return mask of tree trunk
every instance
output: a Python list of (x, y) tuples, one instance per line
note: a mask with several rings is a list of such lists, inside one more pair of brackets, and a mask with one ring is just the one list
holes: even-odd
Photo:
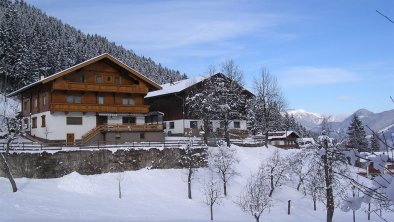
[(17, 186), (15, 181), (10, 171), (10, 169), (8, 165), (7, 159), (2, 153), (1, 156), (3, 161), (2, 165), (3, 165), (2, 167), (4, 172), (6, 176), (9, 180), (11, 184), (13, 192), (17, 192)]
[(255, 218), (256, 222), (259, 222), (259, 216), (255, 216)]
[(268, 147), (268, 129), (265, 133), (265, 139), (264, 143), (267, 149)]
[(326, 210), (327, 208), (326, 221), (328, 222), (332, 222), (334, 211), (334, 201), (332, 183), (332, 176), (333, 174), (331, 166), (332, 164), (328, 156), (329, 156), (328, 149), (328, 140), (324, 141), (324, 148), (326, 149), (326, 153), (323, 157), (324, 167), (325, 176), (326, 194)]
[(223, 186), (223, 191), (225, 198), (227, 195), (227, 183), (226, 176), (224, 172), (222, 172)]
[(204, 134), (203, 139), (204, 139), (204, 143), (206, 144), (208, 143), (209, 129), (209, 120), (205, 119), (203, 121)]
[(368, 220), (370, 220), (370, 210), (371, 204), (369, 202), (368, 207)]
[(314, 211), (316, 211), (317, 210), (316, 205), (316, 200), (315, 199), (313, 200), (314, 206)]
[(122, 198), (121, 187), (121, 182), (119, 179), (118, 183), (119, 197), (120, 200)]
[(211, 220), (213, 220), (213, 206), (211, 203), (210, 208), (210, 212)]
[(188, 180), (188, 198), (191, 199), (192, 199), (191, 186), (192, 171), (191, 167), (190, 169), (189, 167)]
[(303, 180), (300, 180), (298, 184), (296, 189), (297, 189), (298, 192), (302, 183), (301, 181)]
[(230, 139), (228, 127), (228, 123), (227, 119), (224, 121), (225, 125), (224, 123), (225, 138), (227, 146), (230, 147), (231, 143), (230, 144)]
[(271, 188), (269, 195), (269, 197), (271, 197), (274, 191), (274, 186), (273, 177), (271, 174), (270, 178)]

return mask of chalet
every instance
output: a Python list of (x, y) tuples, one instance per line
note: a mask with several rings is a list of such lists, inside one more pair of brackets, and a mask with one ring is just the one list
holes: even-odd
[(161, 89), (158, 84), (108, 54), (103, 54), (35, 82), (9, 94), (9, 96), (19, 96), (22, 103), (22, 121), (25, 131), (30, 135), (43, 141), (65, 142), (70, 145), (77, 143), (87, 144), (99, 141), (114, 142), (137, 141), (164, 141), (164, 136), (162, 126), (162, 112), (149, 112), (149, 106), (144, 103), (144, 97), (148, 92)]
[(298, 147), (297, 140), (297, 139), (301, 137), (294, 131), (278, 131), (274, 132), (269, 132), (268, 135), (268, 141), (270, 145), (281, 147), (294, 147), (292, 148)]
[[(164, 130), (167, 135), (183, 135), (187, 134), (198, 135), (203, 128), (203, 124), (201, 120), (194, 118), (190, 113), (186, 104), (186, 98), (192, 93), (197, 93), (202, 90), (202, 85), (211, 78), (215, 77), (226, 78), (223, 74), (218, 73), (209, 77), (197, 77), (161, 85), (162, 89), (160, 90), (149, 92), (145, 98), (146, 102), (150, 104), (151, 110), (156, 110), (164, 113), (163, 126)], [(246, 120), (235, 119), (231, 121), (229, 126), (230, 136), (236, 137), (240, 135), (248, 135)], [(211, 120), (209, 129), (213, 132), (219, 134), (223, 132), (224, 125), (222, 120)], [(249, 97), (254, 95), (245, 89), (242, 91)]]

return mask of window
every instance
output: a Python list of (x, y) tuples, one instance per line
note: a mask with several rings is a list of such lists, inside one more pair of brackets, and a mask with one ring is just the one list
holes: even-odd
[(34, 107), (37, 108), (38, 106), (38, 98), (34, 98)]
[(74, 96), (74, 103), (81, 103), (81, 97), (79, 96)]
[(140, 139), (145, 139), (145, 133), (140, 133)]
[(41, 127), (46, 127), (46, 117), (47, 116), (43, 115), (41, 117)]
[(234, 124), (234, 128), (240, 128), (240, 122), (239, 121), (235, 121)]
[(44, 95), (42, 96), (43, 102), (44, 107), (47, 103), (46, 99), (47, 101), (46, 95)]
[(79, 77), (79, 81), (82, 83), (86, 82), (85, 81), (85, 76), (84, 75), (80, 75)]
[(197, 126), (197, 121), (190, 121), (190, 128), (195, 129), (199, 128)]
[(165, 131), (166, 127), (166, 124), (167, 126), (166, 122), (161, 123), (163, 124), (163, 128)]
[(170, 129), (174, 129), (174, 122), (169, 122), (169, 127)]
[(66, 98), (67, 103), (73, 103), (73, 96), (67, 96), (67, 100)]
[(102, 83), (102, 76), (96, 76), (96, 83)]
[(224, 128), (225, 124), (224, 121), (220, 121), (220, 128)]
[(125, 116), (123, 117), (122, 118), (122, 123), (125, 124), (134, 124), (136, 123), (136, 119), (135, 117)]
[(32, 120), (32, 128), (37, 128), (37, 117), (33, 117)]
[(122, 100), (122, 104), (125, 105), (135, 105), (135, 101), (134, 98), (123, 98)]
[(76, 96), (68, 95), (66, 101), (67, 99), (67, 103), (81, 103), (81, 96)]
[(98, 96), (97, 101), (98, 104), (104, 104), (104, 96)]
[(67, 117), (66, 120), (66, 124), (69, 125), (82, 125), (82, 117)]
[(29, 125), (29, 120), (30, 119), (26, 118), (24, 119), (23, 120), (24, 128), (27, 129)]
[(114, 80), (116, 85), (120, 85), (120, 77), (115, 77), (115, 79)]
[(25, 99), (23, 102), (23, 110), (27, 112), (30, 112), (30, 99)]
[(112, 77), (111, 76), (107, 76), (106, 79), (107, 82), (112, 82)]

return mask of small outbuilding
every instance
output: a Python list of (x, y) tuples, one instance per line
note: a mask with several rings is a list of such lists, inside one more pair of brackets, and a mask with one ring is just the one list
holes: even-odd
[(297, 138), (298, 139), (301, 137), (294, 131), (276, 131), (274, 132), (269, 132), (268, 135), (268, 143), (271, 145), (279, 147), (294, 148), (298, 148)]

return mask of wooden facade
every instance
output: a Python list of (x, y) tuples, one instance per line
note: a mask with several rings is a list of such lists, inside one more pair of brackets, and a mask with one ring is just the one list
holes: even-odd
[[(158, 84), (149, 79), (107, 54), (99, 56), (36, 82), (10, 94), (10, 96), (16, 95), (20, 95), (22, 106), (22, 115), (26, 120), (30, 119), (31, 124), (29, 131), (33, 132), (35, 128), (39, 128), (38, 120), (45, 121), (46, 125), (52, 126), (57, 123), (51, 123), (45, 115), (57, 113), (56, 118), (61, 112), (65, 117), (70, 113), (81, 113), (83, 117), (86, 113), (96, 113), (96, 124), (91, 126), (91, 131), (99, 131), (105, 128), (103, 131), (108, 131), (108, 127), (103, 128), (100, 124), (108, 124), (105, 115), (114, 116), (119, 115), (118, 119), (122, 120), (123, 115), (129, 116), (138, 115), (143, 117), (149, 114), (149, 105), (145, 104), (144, 97), (149, 91), (156, 90), (161, 88)], [(149, 132), (154, 131), (158, 132), (162, 131), (162, 126), (140, 127), (133, 126), (134, 131)], [(66, 133), (64, 141), (74, 140), (74, 133)], [(116, 122), (117, 128), (121, 131), (125, 128), (120, 125), (123, 123)], [(79, 139), (83, 139), (87, 135), (82, 135)], [(80, 118), (81, 125), (84, 124)], [(90, 120), (85, 122), (93, 122)]]
[[(164, 120), (167, 125), (165, 129), (168, 135), (181, 135), (190, 134), (196, 136), (198, 136), (202, 128), (201, 124), (197, 117), (193, 116), (193, 112), (190, 111), (186, 103), (187, 97), (204, 90), (204, 85), (206, 81), (211, 81), (210, 78), (224, 78), (224, 82), (229, 81), (227, 77), (220, 73), (218, 73), (208, 78), (204, 78), (200, 80), (191, 79), (187, 80), (182, 80), (178, 82), (161, 85), (166, 88), (162, 89), (163, 93), (159, 91), (153, 92), (153, 94), (149, 93), (145, 98), (145, 100), (150, 107), (150, 110), (155, 110), (164, 113)], [(242, 129), (235, 127), (232, 130), (234, 136), (238, 138), (243, 137), (248, 133), (246, 126), (246, 120), (233, 120), (238, 123), (242, 121), (244, 122)], [(217, 132), (217, 136), (220, 136), (223, 128), (220, 120), (213, 120), (209, 127), (211, 132)], [(245, 89), (242, 91), (248, 99), (254, 96), (253, 94)], [(240, 104), (238, 112), (246, 114), (246, 111)], [(175, 125), (182, 125), (180, 131)], [(185, 87), (180, 87), (181, 83)], [(172, 90), (171, 88), (179, 89), (177, 90)]]

